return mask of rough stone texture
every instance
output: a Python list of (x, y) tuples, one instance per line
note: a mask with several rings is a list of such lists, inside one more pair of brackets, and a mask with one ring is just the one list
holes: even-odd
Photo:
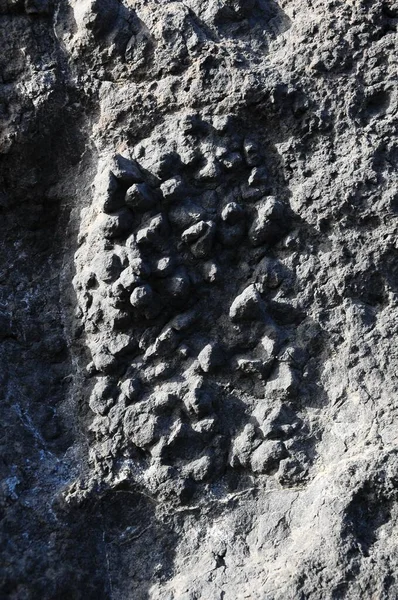
[(0, 598), (17, 600), (174, 600), (395, 599), (398, 595), (398, 468), (397, 399), (398, 248), (397, 43), (398, 3), (393, 0), (0, 0), (0, 212), (3, 224), (0, 251), (0, 340), (2, 407), (0, 509), (1, 555)]

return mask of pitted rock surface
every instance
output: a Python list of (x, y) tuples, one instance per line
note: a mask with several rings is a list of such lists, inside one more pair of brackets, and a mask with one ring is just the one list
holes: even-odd
[(352, 599), (396, 599), (398, 491), (397, 372), (398, 273), (397, 268), (397, 40), (398, 4), (392, 0), (185, 0), (0, 0), (0, 208), (3, 226), (0, 271), (0, 344), (3, 420), (0, 498), (2, 554), (0, 598), (24, 600), (92, 599), (129, 600)]

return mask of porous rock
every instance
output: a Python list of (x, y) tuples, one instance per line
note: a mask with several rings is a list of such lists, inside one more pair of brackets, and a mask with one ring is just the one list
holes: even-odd
[(398, 10), (395, 0), (175, 0), (0, 0), (0, 207), (2, 230), (0, 249), (0, 338), (2, 418), (0, 476), (0, 598), (28, 600), (78, 599), (147, 600), (223, 598), (388, 600), (398, 598), (397, 385), (397, 86), (396, 79)]

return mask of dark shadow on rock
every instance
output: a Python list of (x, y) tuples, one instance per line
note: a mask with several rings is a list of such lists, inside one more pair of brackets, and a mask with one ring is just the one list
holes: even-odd
[[(65, 407), (73, 372), (62, 316), (65, 300), (60, 293), (60, 276), (63, 260), (63, 238), (58, 235), (66, 199), (53, 194), (51, 189), (79, 159), (84, 149), (82, 115), (74, 103), (75, 97), (65, 78), (65, 59), (53, 34), (51, 14), (27, 15), (21, 7), (21, 14), (8, 14), (0, 16), (0, 36), (4, 52), (0, 61), (2, 74), (10, 73), (8, 85), (1, 85), (1, 107), (6, 106), (5, 118), (1, 124), (1, 135), (7, 134), (12, 142), (8, 147), (1, 141), (0, 172), (2, 239), (0, 251), (0, 303), (2, 307), (0, 344), (2, 419), (0, 475), (2, 479), (0, 498), (1, 522), (1, 563), (0, 596), (4, 598), (47, 599), (102, 598), (102, 570), (95, 566), (101, 558), (97, 551), (96, 523), (86, 514), (57, 515), (53, 505), (55, 495), (76, 475), (76, 462), (68, 453), (76, 438), (76, 423)], [(54, 69), (47, 72), (52, 88), (35, 110), (29, 96), (20, 94), (19, 85), (39, 72), (46, 60)], [(31, 56), (19, 65), (20, 50), (24, 45)], [(29, 63), (37, 68), (29, 71)]]
[(247, 36), (263, 44), (267, 35), (271, 40), (290, 28), (291, 22), (289, 18), (286, 14), (274, 0), (251, 0), (246, 1), (234, 2), (233, 8), (229, 2), (222, 3), (214, 18), (214, 22), (220, 36), (235, 39), (243, 38)]
[(178, 542), (178, 532), (172, 529), (164, 522), (159, 521), (155, 515), (156, 501), (143, 493), (127, 489), (121, 486), (106, 493), (97, 504), (95, 511), (98, 517), (96, 534), (102, 535), (102, 569), (105, 569), (109, 598), (133, 598), (139, 600), (150, 598), (149, 590), (151, 586), (161, 583), (171, 577), (174, 557), (174, 550)]
[(391, 511), (394, 501), (392, 498), (387, 498), (379, 488), (372, 482), (368, 481), (363, 484), (359, 490), (355, 492), (352, 499), (345, 512), (343, 538), (350, 538), (352, 542), (352, 552), (359, 552), (365, 557), (369, 556), (371, 548), (377, 539), (378, 529), (383, 525), (388, 522), (391, 517)]

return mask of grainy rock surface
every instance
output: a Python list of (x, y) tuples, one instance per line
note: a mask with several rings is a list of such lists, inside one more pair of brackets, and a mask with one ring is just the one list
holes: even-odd
[(2, 421), (0, 474), (1, 598), (17, 600), (238, 600), (246, 598), (270, 600), (394, 599), (398, 597), (398, 341), (398, 282), (397, 1), (384, 0), (0, 0), (0, 329)]

